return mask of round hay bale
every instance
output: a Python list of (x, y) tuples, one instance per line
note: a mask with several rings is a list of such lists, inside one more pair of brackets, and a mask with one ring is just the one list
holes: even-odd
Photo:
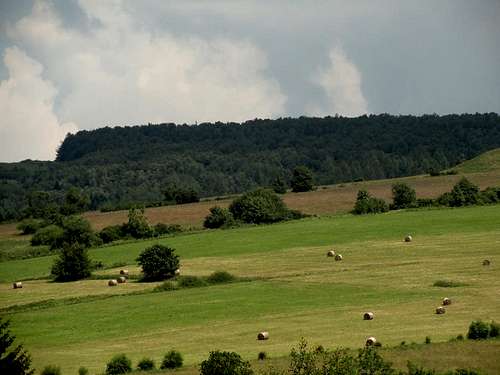
[(179, 276), (180, 274), (180, 269), (176, 269), (174, 273), (175, 276)]
[(108, 281), (108, 286), (117, 286), (118, 282), (116, 279), (113, 279)]
[(443, 306), (450, 305), (452, 304), (452, 300), (448, 298), (443, 298), (442, 303)]
[(343, 258), (341, 254), (336, 254), (335, 257), (335, 261), (341, 261)]
[(13, 289), (19, 289), (23, 287), (22, 282), (14, 282), (13, 285)]
[(117, 279), (118, 283), (126, 283), (127, 280), (126, 277), (122, 276)]
[(489, 261), (491, 260), (485, 259), (482, 264), (484, 265), (482, 266), (489, 266), (491, 262)]
[(444, 307), (442, 306), (440, 306), (436, 308), (436, 314), (444, 314), (446, 311)]
[(409, 234), (405, 236), (404, 241), (407, 242), (412, 242), (412, 236)]
[(129, 271), (127, 269), (123, 269), (121, 270), (120, 271), (120, 275), (127, 276), (129, 275)]
[(363, 315), (363, 319), (366, 320), (373, 320), (374, 316), (375, 315), (371, 312), (365, 312)]
[(366, 346), (371, 346), (375, 345), (377, 341), (375, 337), (368, 337), (366, 341)]
[(327, 252), (327, 257), (334, 257), (335, 255), (335, 251), (331, 250)]
[(269, 333), (267, 331), (263, 331), (258, 333), (257, 338), (259, 340), (265, 340), (269, 339)]

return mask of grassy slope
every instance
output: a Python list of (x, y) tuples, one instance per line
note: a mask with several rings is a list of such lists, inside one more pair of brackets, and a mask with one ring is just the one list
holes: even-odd
[[(273, 357), (285, 355), (301, 336), (329, 347), (341, 345), (359, 348), (368, 335), (374, 335), (386, 345), (396, 345), (403, 340), (421, 342), (428, 334), (435, 341), (442, 341), (465, 331), (470, 321), (477, 318), (499, 320), (500, 301), (495, 297), (500, 287), (500, 270), (497, 266), (500, 206), (401, 212), (365, 217), (342, 216), (231, 230), (206, 232), (161, 240), (179, 249), (185, 274), (206, 274), (222, 268), (238, 275), (261, 277), (258, 281), (171, 292), (118, 296), (33, 310), (28, 309), (10, 314), (15, 332), (33, 354), (37, 365), (56, 363), (73, 373), (81, 364), (97, 371), (116, 352), (127, 352), (135, 362), (146, 354), (158, 360), (168, 350), (173, 347), (184, 353), (187, 364), (198, 363), (212, 349), (235, 350), (250, 359), (263, 349)], [(1, 305), (6, 306), (49, 298), (102, 293), (121, 293), (150, 287), (132, 282), (114, 289), (106, 287), (106, 281), (91, 281), (61, 285), (39, 281), (17, 292), (2, 284)], [(1, 279), (9, 279), (18, 272), (30, 277), (46, 273), (52, 259), (44, 258), (0, 264)], [(145, 241), (101, 249), (92, 250), (92, 255), (108, 262), (121, 261), (132, 262), (138, 252), (150, 242)], [(444, 316), (434, 315), (434, 309), (445, 295), (455, 301)], [(464, 287), (444, 289), (431, 286), (439, 278), (467, 283)], [(342, 262), (330, 261), (324, 254), (333, 246), (345, 256)], [(271, 340), (264, 342), (255, 341), (256, 332), (264, 329), (271, 331)], [(375, 311), (376, 319), (366, 323), (360, 317), (365, 310)], [(415, 241), (409, 244), (401, 241), (408, 231), (414, 235)], [(486, 268), (481, 265), (482, 258), (492, 258), (493, 265)], [(18, 292), (26, 293), (21, 299)]]

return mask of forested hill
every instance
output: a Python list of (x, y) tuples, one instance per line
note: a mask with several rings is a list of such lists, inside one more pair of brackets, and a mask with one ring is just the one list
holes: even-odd
[(320, 118), (288, 118), (273, 120), (255, 120), (240, 124), (207, 123), (193, 126), (168, 124), (127, 127), (103, 128), (67, 136), (59, 149), (56, 162), (25, 162), (0, 165), (0, 220), (13, 216), (26, 201), (25, 197), (30, 191), (41, 190), (57, 195), (72, 186), (81, 187), (91, 198), (91, 209), (106, 206), (125, 206), (132, 203), (152, 203), (163, 199), (162, 190), (169, 184), (196, 189), (202, 197), (244, 191), (254, 187), (269, 185), (278, 175), (289, 181), (293, 167), (304, 164), (313, 171), (318, 184), (328, 184), (359, 179), (374, 179), (412, 175), (447, 168), (490, 149), (500, 147), (500, 120), (497, 114), (485, 114), (408, 116), (374, 115), (355, 118), (332, 117)]

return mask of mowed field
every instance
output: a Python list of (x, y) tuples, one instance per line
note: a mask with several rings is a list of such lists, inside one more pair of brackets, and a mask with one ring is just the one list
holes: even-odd
[[(184, 356), (187, 369), (183, 373), (196, 373), (195, 365), (208, 356), (208, 352), (215, 349), (237, 351), (246, 359), (255, 359), (258, 352), (265, 351), (272, 358), (284, 357), (302, 336), (312, 344), (321, 344), (328, 348), (343, 346), (361, 348), (367, 337), (373, 335), (387, 348), (398, 346), (401, 341), (422, 343), (427, 335), (437, 344), (416, 349), (384, 349), (383, 354), (400, 366), (405, 366), (406, 358), (440, 369), (455, 367), (479, 367), (491, 374), (500, 374), (500, 347), (498, 339), (485, 343), (446, 343), (450, 338), (466, 333), (469, 323), (475, 319), (500, 321), (500, 206), (400, 211), (357, 217), (350, 214), (318, 217), (266, 226), (253, 226), (227, 230), (201, 231), (153, 241), (137, 241), (90, 250), (91, 258), (102, 261), (108, 267), (118, 263), (124, 265), (134, 274), (139, 274), (134, 258), (147, 246), (159, 242), (175, 248), (180, 256), (182, 274), (202, 276), (217, 270), (224, 270), (249, 280), (230, 284), (152, 293), (156, 283), (129, 282), (110, 289), (106, 279), (59, 284), (40, 278), (48, 276), (54, 257), (0, 262), (0, 314), (12, 320), (12, 330), (33, 356), (35, 367), (53, 364), (61, 366), (64, 373), (76, 373), (79, 366), (86, 366), (94, 373), (103, 371), (108, 360), (116, 353), (126, 353), (135, 363), (144, 356), (150, 356), (159, 363), (162, 355), (171, 349), (179, 350)], [(445, 315), (436, 315), (435, 310), (444, 296), (453, 300)], [(459, 283), (459, 287), (445, 288), (432, 286), (438, 279)], [(326, 252), (332, 249), (344, 255), (341, 263), (326, 257)], [(37, 279), (24, 282), (24, 289), (14, 290), (10, 283), (17, 279)], [(256, 335), (262, 330), (270, 331), (270, 340), (257, 342)], [(362, 321), (364, 311), (374, 311), (375, 320)], [(110, 268), (100, 273), (114, 275), (121, 268)], [(410, 232), (415, 240), (406, 244), (403, 239)], [(491, 266), (482, 266), (483, 259), (491, 260)]]

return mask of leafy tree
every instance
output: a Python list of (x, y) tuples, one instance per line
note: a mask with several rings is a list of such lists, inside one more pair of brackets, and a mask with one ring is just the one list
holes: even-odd
[(487, 339), (489, 335), (490, 328), (489, 324), (480, 320), (479, 320), (471, 322), (467, 335), (467, 338), (470, 339), (474, 340), (483, 339)]
[(394, 209), (400, 209), (412, 207), (416, 207), (416, 193), (414, 189), (404, 183), (397, 183), (392, 185), (393, 205)]
[(20, 231), (21, 231), (23, 235), (29, 234), (33, 234), (39, 229), (43, 227), (45, 223), (45, 221), (40, 219), (33, 219), (29, 218), (31, 219), (26, 219), (19, 223), (16, 228)]
[(170, 202), (174, 202), (177, 204), (181, 204), (197, 202), (199, 201), (199, 195), (197, 191), (190, 187), (188, 188), (181, 188), (174, 184), (169, 184), (163, 191), (165, 201)]
[(144, 214), (144, 208), (140, 209), (135, 209), (133, 208), (129, 210), (128, 217), (128, 221), (123, 227), (123, 231), (134, 238), (145, 238), (152, 237), (154, 233), (153, 229), (150, 226)]
[(55, 261), (51, 269), (51, 273), (55, 280), (61, 282), (73, 281), (83, 279), (88, 277), (91, 275), (92, 263), (85, 248), (81, 245), (76, 243), (69, 245), (65, 245), (61, 251), (58, 258)]
[(285, 194), (287, 191), (288, 186), (287, 185), (285, 181), (282, 177), (278, 176), (279, 177), (276, 177), (272, 184), (272, 188), (275, 193), (280, 194)]
[(253, 223), (257, 224), (264, 223), (270, 223), (280, 221), (287, 219), (289, 212), (286, 206), (283, 202), (280, 197), (270, 190), (262, 188), (246, 193), (234, 200), (229, 207), (229, 210), (235, 219), (248, 223)]
[(10, 348), (16, 338), (10, 333), (9, 328), (10, 322), (5, 320), (0, 316), (0, 374), (19, 375), (30, 375), (34, 373), (34, 369), (30, 369), (31, 365), (31, 356), (24, 350), (22, 345), (18, 345), (14, 348)]
[(124, 354), (118, 354), (113, 357), (107, 364), (106, 375), (117, 375), (127, 373), (132, 371), (132, 364), (129, 358)]
[(121, 239), (123, 235), (122, 225), (112, 225), (104, 228), (98, 234), (100, 238), (105, 244)]
[(211, 351), (208, 359), (203, 361), (200, 366), (200, 375), (254, 375), (249, 362), (243, 360), (240, 355), (234, 352), (218, 351)]
[(80, 216), (69, 216), (62, 219), (62, 224), (63, 234), (62, 239), (63, 243), (70, 245), (74, 244), (78, 244), (85, 247), (90, 247), (97, 242), (97, 238), (93, 232), (89, 221)]
[(166, 353), (164, 357), (160, 368), (163, 369), (173, 369), (177, 368), (182, 367), (183, 362), (183, 358), (180, 352), (173, 350), (172, 350), (167, 353)]
[(387, 212), (389, 208), (387, 204), (384, 200), (377, 198), (372, 197), (366, 190), (363, 189), (358, 191), (356, 202), (354, 208), (352, 212), (355, 214), (361, 214), (378, 213)]
[(72, 215), (83, 212), (89, 207), (90, 203), (90, 198), (79, 189), (75, 187), (71, 187), (65, 194), (64, 202), (60, 208), (61, 214), (66, 215)]
[(313, 175), (311, 171), (307, 167), (303, 166), (297, 166), (293, 171), (292, 175), (291, 186), (293, 192), (305, 192), (310, 191), (314, 188), (313, 181)]
[(175, 250), (169, 247), (157, 244), (147, 248), (143, 251), (141, 253), (137, 259), (138, 264), (142, 267), (143, 277), (144, 281), (158, 281), (170, 278), (174, 276), (176, 270), (180, 267), (179, 256), (175, 255)]
[(480, 203), (480, 199), (479, 188), (464, 177), (454, 186), (450, 194), (450, 200), (449, 204), (454, 207), (461, 206), (472, 205)]
[(215, 206), (210, 209), (210, 214), (206, 216), (203, 224), (205, 228), (211, 228), (209, 229), (224, 227), (228, 227), (234, 224), (235, 222), (234, 218), (232, 214), (228, 209)]
[(64, 230), (59, 226), (53, 224), (42, 228), (38, 229), (33, 236), (30, 241), (32, 246), (47, 245), (51, 247), (52, 249), (61, 247), (63, 243)]

